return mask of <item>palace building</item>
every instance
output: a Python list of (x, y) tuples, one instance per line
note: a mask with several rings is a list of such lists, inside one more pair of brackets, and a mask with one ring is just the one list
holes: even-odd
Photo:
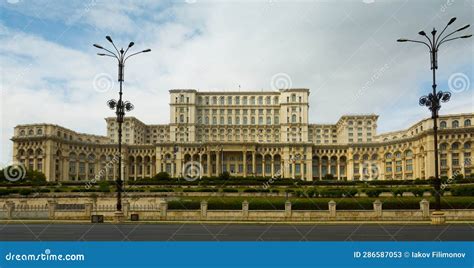
[[(311, 180), (331, 179), (346, 180), (426, 179), (434, 175), (434, 155), (432, 121), (429, 117), (400, 131), (377, 134), (377, 115), (344, 115), (334, 124), (310, 124), (308, 116), (309, 89), (293, 89), (265, 92), (202, 92), (192, 89), (174, 89), (170, 91), (170, 123), (162, 125), (148, 125), (133, 117), (126, 117), (123, 126), (122, 172), (124, 180), (136, 180), (152, 177), (163, 170), (175, 178), (185, 176), (190, 163), (198, 167), (200, 176), (217, 176), (226, 170), (233, 176), (278, 177)], [(28, 168), (43, 172), (49, 181), (84, 181), (93, 179), (108, 180), (115, 179), (118, 171), (116, 158), (118, 137), (116, 118), (106, 118), (107, 136), (83, 134), (54, 124), (28, 124), (15, 127), (13, 140), (13, 160), (21, 163)], [(474, 139), (473, 113), (439, 116), (439, 129), (440, 175), (450, 177), (458, 175), (471, 176), (473, 171), (471, 165), (472, 143)]]

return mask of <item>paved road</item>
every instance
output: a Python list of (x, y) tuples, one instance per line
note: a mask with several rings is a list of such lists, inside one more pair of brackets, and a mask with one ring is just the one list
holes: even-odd
[(424, 225), (380, 225), (376, 224), (306, 225), (255, 224), (124, 224), (120, 225), (110, 224), (0, 224), (0, 241), (25, 240), (46, 240), (115, 241), (127, 240), (134, 241), (474, 241), (474, 225), (466, 224), (458, 224), (438, 226)]

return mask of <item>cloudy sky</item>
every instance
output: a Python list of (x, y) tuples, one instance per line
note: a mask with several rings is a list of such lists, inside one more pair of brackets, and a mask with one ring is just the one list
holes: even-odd
[[(443, 28), (452, 16), (459, 18), (452, 26), (453, 30), (466, 24), (473, 24), (474, 0), (408, 1), (355, 0), (351, 1), (222, 1), (188, 0), (184, 1), (51, 1), (1, 0), (0, 40), (1, 98), (0, 156), (2, 165), (11, 160), (11, 138), (14, 125), (41, 122), (57, 124), (82, 132), (103, 135), (106, 131), (104, 118), (114, 114), (105, 106), (107, 99), (117, 98), (116, 65), (112, 58), (98, 57), (92, 43), (108, 45), (104, 37), (110, 34), (118, 46), (126, 46), (130, 40), (136, 43), (133, 49), (151, 48), (153, 52), (132, 58), (126, 66), (125, 98), (136, 104), (132, 114), (146, 123), (167, 123), (169, 114), (168, 105), (168, 90), (172, 88), (194, 88), (202, 91), (271, 90), (281, 86), (310, 88), (310, 122), (315, 123), (334, 123), (343, 114), (375, 113), (380, 115), (378, 133), (404, 128), (429, 115), (427, 109), (418, 106), (418, 97), (430, 91), (431, 77), (427, 48), (422, 45), (395, 42), (399, 37), (416, 38), (419, 30), (431, 31), (432, 27)], [(474, 39), (461, 39), (447, 44), (440, 49), (438, 79), (439, 89), (453, 91), (452, 101), (443, 107), (442, 113), (474, 112), (473, 77)]]

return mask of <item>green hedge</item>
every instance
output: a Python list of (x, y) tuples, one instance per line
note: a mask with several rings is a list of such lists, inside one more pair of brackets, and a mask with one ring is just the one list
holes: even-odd
[(219, 189), (213, 188), (187, 188), (183, 189), (183, 192), (218, 192)]
[[(362, 198), (343, 198), (339, 199), (325, 198), (294, 198), (290, 199), (293, 210), (328, 210), (328, 202), (332, 200), (336, 201), (336, 206), (338, 210), (373, 210), (373, 202), (378, 198)], [(216, 198), (198, 199), (200, 198), (184, 199), (181, 201), (169, 201), (169, 209), (199, 209), (201, 200), (208, 200), (208, 209), (213, 210), (241, 210), (243, 202), (246, 198), (236, 197), (228, 197), (226, 198)], [(424, 198), (414, 197), (404, 197), (400, 198), (380, 198), (383, 209), (387, 210), (408, 209), (416, 210), (420, 208), (419, 202)], [(253, 198), (248, 200), (250, 210), (284, 210), (285, 202), (285, 198)], [(474, 199), (470, 197), (446, 197), (442, 199), (442, 209), (474, 209)], [(434, 197), (429, 199), (432, 207), (434, 204)]]
[(474, 196), (474, 185), (466, 185), (464, 186), (455, 186), (451, 187), (450, 191), (453, 196)]
[(148, 190), (151, 192), (174, 192), (174, 190), (173, 189), (163, 188), (152, 188)]
[(234, 193), (239, 192), (239, 190), (234, 188), (226, 188), (222, 189), (222, 192), (227, 193)]

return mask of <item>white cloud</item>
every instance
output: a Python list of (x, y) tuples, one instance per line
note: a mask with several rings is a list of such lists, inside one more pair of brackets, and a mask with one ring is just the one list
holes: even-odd
[[(128, 40), (135, 40), (137, 49), (151, 48), (153, 52), (132, 58), (126, 65), (125, 98), (136, 104), (132, 115), (148, 123), (168, 123), (168, 88), (196, 88), (202, 90), (238, 90), (239, 84), (243, 90), (271, 90), (271, 78), (278, 73), (285, 73), (290, 76), (293, 87), (307, 87), (311, 89), (310, 117), (312, 122), (333, 123), (344, 113), (380, 113), (379, 131), (397, 130), (428, 116), (428, 110), (417, 105), (420, 94), (430, 90), (419, 88), (430, 82), (429, 58), (424, 48), (394, 42), (398, 38), (404, 36), (413, 38), (421, 28), (429, 32), (431, 26), (442, 27), (455, 14), (460, 22), (472, 23), (472, 3), (459, 1), (443, 9), (444, 1), (429, 1), (416, 2), (396, 1), (365, 4), (361, 1), (336, 3), (324, 2), (237, 2), (229, 3), (201, 1), (192, 4), (180, 3), (168, 6), (161, 3), (126, 1), (111, 5), (106, 2), (93, 1), (67, 6), (62, 2), (27, 5), (21, 2), (10, 8), (27, 16), (63, 22), (70, 30), (65, 35), (74, 34), (74, 28), (93, 29), (77, 47), (67, 47), (36, 33), (0, 25), (0, 62), (2, 69), (2, 149), (2, 158), (11, 159), (11, 144), (8, 140), (15, 125), (24, 123), (45, 122), (60, 124), (78, 131), (105, 135), (105, 122), (101, 119), (114, 114), (104, 106), (107, 100), (117, 96), (113, 89), (101, 94), (93, 89), (93, 80), (98, 74), (107, 73), (116, 78), (115, 64), (112, 59), (96, 57), (90, 43), (101, 41), (105, 32), (112, 33), (117, 44), (127, 44)], [(472, 58), (472, 39), (446, 46), (440, 53), (439, 85), (455, 72), (465, 72), (473, 85)], [(471, 89), (453, 95), (453, 100), (444, 107), (442, 112), (473, 112), (474, 95)]]

